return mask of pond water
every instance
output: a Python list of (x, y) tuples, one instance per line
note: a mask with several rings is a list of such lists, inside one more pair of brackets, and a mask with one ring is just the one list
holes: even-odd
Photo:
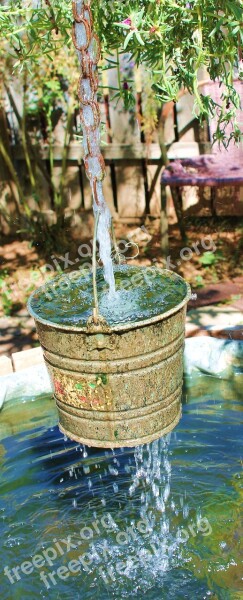
[[(144, 320), (161, 314), (171, 309), (184, 300), (188, 292), (187, 284), (181, 277), (174, 273), (167, 271), (163, 272), (155, 267), (145, 268), (122, 265), (114, 268), (116, 292), (112, 294), (104, 280), (102, 268), (97, 271), (97, 284), (100, 314), (105, 318), (109, 325), (116, 325)], [(91, 273), (87, 271), (81, 275), (80, 271), (58, 276), (32, 294), (29, 305), (39, 319), (48, 320), (55, 323), (64, 325), (85, 326), (92, 313), (93, 301), (93, 285)]]
[[(1, 474), (0, 494), (1, 552), (1, 600), (33, 600), (37, 598), (85, 600), (121, 600), (128, 598), (163, 600), (196, 599), (240, 600), (243, 596), (242, 573), (240, 561), (240, 508), (242, 501), (240, 482), (243, 430), (239, 380), (236, 376), (233, 383), (206, 376), (185, 380), (182, 420), (172, 433), (159, 441), (136, 449), (100, 450), (86, 448), (63, 437), (58, 429), (51, 396), (40, 397), (24, 405), (7, 403), (0, 414), (2, 440), (0, 446)], [(9, 427), (11, 422), (14, 434), (3, 439), (4, 425)]]

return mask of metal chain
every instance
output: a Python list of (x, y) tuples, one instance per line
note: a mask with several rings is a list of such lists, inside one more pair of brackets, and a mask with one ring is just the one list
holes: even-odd
[(72, 30), (72, 37), (74, 45), (77, 51), (80, 63), (81, 73), (78, 85), (78, 95), (80, 102), (80, 116), (83, 130), (84, 162), (86, 172), (91, 184), (94, 200), (99, 210), (102, 209), (103, 201), (103, 195), (98, 193), (98, 182), (102, 181), (105, 175), (105, 165), (103, 157), (100, 150), (100, 110), (97, 99), (98, 81), (98, 72), (97, 67), (101, 53), (100, 42), (97, 35), (93, 30), (93, 22), (90, 4), (85, 0), (72, 0), (72, 7), (74, 19)]
[(99, 39), (93, 30), (93, 20), (90, 5), (92, 0), (72, 0), (72, 5), (74, 20), (72, 30), (72, 37), (79, 59), (81, 72), (78, 85), (78, 95), (80, 102), (80, 115), (83, 133), (84, 162), (86, 173), (90, 181), (94, 202), (95, 224), (93, 242), (92, 272), (94, 296), (94, 304), (93, 315), (88, 321), (89, 327), (108, 327), (103, 318), (99, 313), (96, 273), (96, 244), (98, 239), (100, 258), (103, 264), (105, 278), (111, 289), (115, 290), (115, 280), (112, 266), (110, 229), (111, 215), (104, 198), (102, 182), (105, 175), (105, 164), (100, 149), (100, 108), (97, 100), (98, 80), (98, 71), (97, 67), (100, 57), (101, 51)]

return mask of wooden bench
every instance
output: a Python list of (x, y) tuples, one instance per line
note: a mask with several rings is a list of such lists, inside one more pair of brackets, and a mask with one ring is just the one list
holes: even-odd
[[(185, 186), (197, 186), (199, 189), (207, 186), (211, 188), (211, 214), (216, 217), (215, 198), (215, 192), (216, 188), (221, 187), (234, 186), (239, 193), (243, 182), (243, 144), (242, 140), (238, 146), (231, 141), (227, 149), (220, 147), (216, 144), (212, 146), (212, 154), (205, 154), (195, 158), (176, 160), (170, 163), (163, 172), (161, 179), (162, 189), (161, 200), (162, 216), (161, 229), (164, 234), (164, 240), (162, 240), (162, 249), (166, 250), (166, 242), (168, 246), (168, 239), (166, 240), (166, 231), (169, 227), (166, 223), (167, 216), (166, 211), (166, 204), (165, 185), (170, 186), (171, 193), (178, 221), (178, 223), (182, 239), (186, 239), (186, 234), (183, 220), (182, 197), (182, 188)], [(222, 91), (218, 83), (209, 81), (202, 86), (202, 93), (209, 95), (219, 104), (222, 103), (221, 97)], [(243, 82), (238, 80), (234, 82), (234, 86), (240, 97), (243, 105)], [(216, 129), (216, 121), (212, 120), (209, 124), (210, 141), (213, 142), (213, 135)], [(238, 121), (243, 133), (242, 112), (238, 109), (237, 114)], [(230, 136), (231, 128), (230, 123), (226, 129), (226, 133)]]

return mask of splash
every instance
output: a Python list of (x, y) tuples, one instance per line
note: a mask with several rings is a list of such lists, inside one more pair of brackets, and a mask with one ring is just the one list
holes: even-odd
[(135, 465), (135, 472), (129, 490), (130, 497), (138, 496), (140, 503), (140, 515), (143, 521), (147, 523), (147, 528), (150, 548), (149, 563), (153, 568), (153, 572), (157, 571), (164, 572), (171, 566), (172, 559), (178, 550), (178, 536), (170, 531), (170, 515), (171, 507), (170, 503), (171, 483), (171, 463), (169, 457), (169, 451), (171, 434), (168, 435), (158, 440), (146, 445), (136, 447), (134, 451)]
[[(96, 571), (113, 592), (121, 591), (123, 598), (132, 597), (131, 591), (138, 593), (142, 590), (147, 593), (153, 588), (155, 581), (162, 585), (169, 572), (183, 562), (181, 545), (177, 526), (172, 522), (178, 513), (171, 496), (170, 434), (157, 441), (136, 448), (126, 456), (126, 450), (121, 448), (118, 462), (115, 454), (112, 450), (116, 464), (107, 470), (115, 478), (119, 473), (119, 465), (121, 460), (129, 484), (126, 507), (123, 504), (123, 483), (118, 479), (112, 482), (112, 488), (121, 510), (122, 517), (117, 518), (117, 514), (114, 510), (111, 517), (109, 513), (110, 525), (109, 532), (97, 539), (92, 546), (92, 556)], [(122, 571), (116, 571), (114, 567), (117, 561), (121, 561)], [(110, 451), (105, 451), (107, 458), (111, 457)], [(121, 456), (125, 451), (124, 460)]]

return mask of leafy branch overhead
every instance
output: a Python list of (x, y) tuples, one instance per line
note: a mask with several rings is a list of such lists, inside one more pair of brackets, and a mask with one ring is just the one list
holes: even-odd
[[(233, 83), (235, 76), (242, 77), (243, 15), (243, 0), (92, 0), (91, 4), (94, 12), (97, 31), (101, 39), (104, 56), (113, 58), (115, 53), (129, 52), (137, 65), (142, 64), (150, 71), (153, 92), (160, 102), (177, 101), (181, 89), (185, 88), (195, 95), (195, 114), (201, 117), (217, 115), (218, 121), (216, 139), (225, 142), (225, 128), (230, 120), (234, 125), (231, 136), (239, 142), (240, 136), (239, 127), (235, 120), (235, 113), (240, 104)], [(15, 68), (20, 69), (25, 62), (29, 70), (44, 54), (53, 62), (61, 47), (65, 48), (67, 53), (71, 51), (70, 46), (70, 32), (72, 17), (71, 0), (6, 0), (0, 8), (0, 23), (2, 43), (15, 59)], [(206, 68), (210, 78), (222, 82), (222, 101), (219, 107), (210, 97), (201, 94), (198, 85), (202, 68)], [(131, 95), (130, 103), (135, 102)]]

